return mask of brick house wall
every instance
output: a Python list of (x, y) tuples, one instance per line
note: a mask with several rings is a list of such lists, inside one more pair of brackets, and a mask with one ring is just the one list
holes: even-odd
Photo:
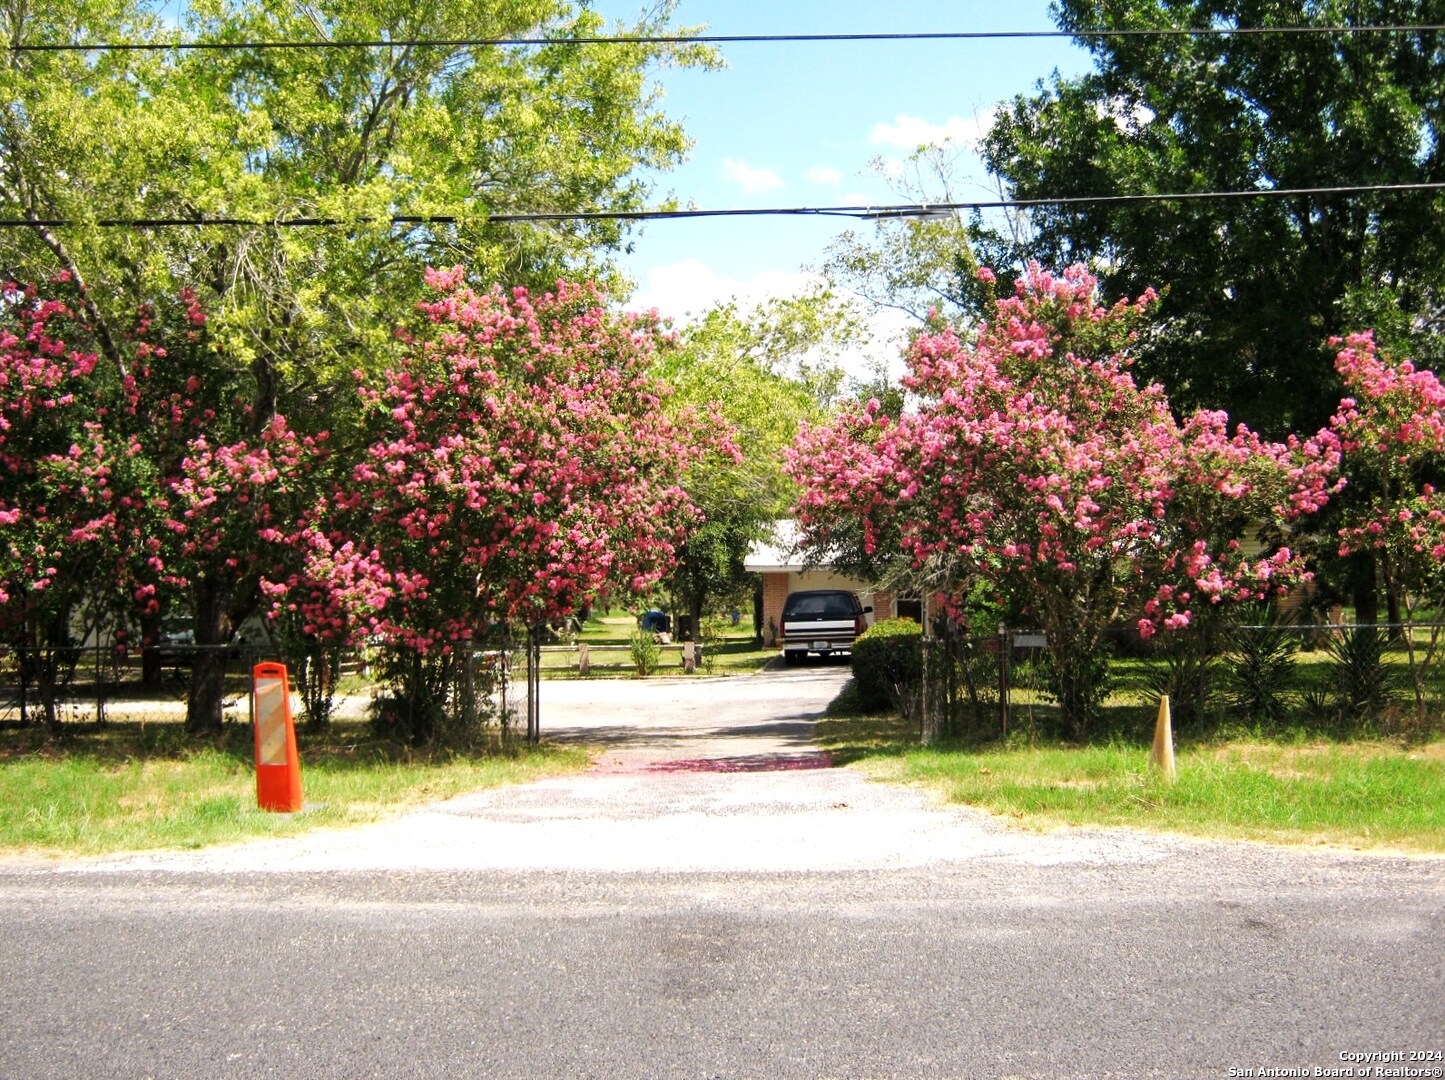
[(796, 551), (796, 529), (791, 522), (779, 522), (777, 529), (779, 539), (775, 544), (756, 544), (745, 561), (745, 568), (760, 575), (762, 583), (762, 602), (761, 625), (763, 642), (766, 647), (778, 647), (778, 628), (786, 598), (790, 592), (813, 589), (841, 589), (856, 593), (864, 607), (874, 609), (865, 615), (869, 625), (878, 620), (897, 617), (896, 600), (891, 592), (874, 588), (871, 584), (835, 574), (825, 568), (805, 569)]

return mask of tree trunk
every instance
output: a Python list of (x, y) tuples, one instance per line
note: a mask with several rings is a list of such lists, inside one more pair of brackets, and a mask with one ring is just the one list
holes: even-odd
[(60, 665), (59, 650), (65, 641), (63, 616), (58, 619), (39, 618), (33, 612), (28, 620), (31, 628), (27, 636), (30, 646), (31, 671), (34, 675), (43, 713), (43, 721), (49, 735), (58, 737), (62, 732), (61, 719), (56, 707), (56, 688)]
[(1353, 578), (1352, 599), (1355, 610), (1355, 623), (1362, 625), (1374, 625), (1378, 623), (1378, 592), (1375, 560), (1369, 556), (1354, 558), (1355, 572)]
[(701, 591), (695, 591), (690, 598), (689, 611), (691, 626), (690, 640), (695, 643), (702, 643), (701, 622), (704, 606), (704, 598)]
[(1066, 733), (1076, 742), (1087, 743), (1097, 725), (1101, 707), (1107, 688), (1108, 660), (1101, 652), (1102, 642), (1095, 636), (1076, 632), (1064, 625), (1045, 625), (1052, 664), (1052, 692), (1060, 707)]
[(161, 631), (161, 621), (158, 615), (144, 615), (140, 619), (141, 661), (142, 684), (148, 689), (156, 689), (162, 684), (163, 668), (160, 655), (155, 646), (158, 644)]
[(1385, 550), (1378, 553), (1378, 581), (1385, 594), (1389, 628), (1387, 638), (1392, 642), (1399, 642), (1402, 632), (1399, 626), (1403, 620), (1401, 612), (1400, 591), (1393, 570), (1389, 551)]
[(36, 669), (44, 721), (48, 734), (56, 737), (62, 733), (61, 722), (56, 708), (55, 693), (58, 662), (54, 646), (40, 646), (36, 654), (38, 662)]
[(194, 588), (194, 637), (196, 648), (192, 661), (190, 688), (187, 707), (186, 730), (192, 734), (216, 734), (222, 731), (224, 684), (227, 662), (225, 646), (229, 643), (232, 628), (225, 601), (224, 589), (210, 579), (200, 578)]

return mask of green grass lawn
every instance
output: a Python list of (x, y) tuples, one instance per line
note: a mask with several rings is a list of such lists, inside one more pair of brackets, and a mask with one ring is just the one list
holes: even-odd
[(155, 848), (191, 848), (372, 821), (411, 806), (468, 791), (586, 768), (585, 751), (508, 746), (485, 755), (422, 754), (373, 740), (364, 724), (336, 724), (327, 736), (300, 735), (304, 810), (291, 816), (257, 810), (250, 726), (232, 724), (218, 745), (188, 746), (179, 724), (111, 724), (74, 733), (61, 743), (41, 742), (34, 729), (0, 731), (0, 853), (52, 855), (99, 854)]
[[(595, 613), (582, 627), (577, 639), (590, 646), (590, 677), (638, 678), (629, 647), (637, 621), (634, 613), (626, 612)], [(726, 626), (720, 640), (704, 646), (703, 659), (695, 673), (700, 676), (743, 674), (757, 671), (777, 654), (777, 650), (759, 648), (755, 643), (750, 621), (745, 619), (737, 626)], [(543, 651), (543, 675), (548, 678), (577, 678), (577, 652)], [(680, 650), (674, 647), (663, 650), (655, 676), (679, 676), (683, 674)]]
[(1177, 749), (1177, 782), (1168, 784), (1149, 766), (1147, 743), (1121, 740), (1100, 746), (1030, 745), (1023, 739), (992, 746), (922, 748), (911, 726), (891, 716), (832, 718), (818, 724), (817, 738), (841, 760), (852, 762), (878, 779), (926, 785), (952, 801), (980, 807), (1038, 829), (1063, 825), (1132, 826), (1201, 836), (1445, 854), (1445, 739), (1414, 745), (1393, 741), (1263, 741), (1245, 738), (1186, 742)]

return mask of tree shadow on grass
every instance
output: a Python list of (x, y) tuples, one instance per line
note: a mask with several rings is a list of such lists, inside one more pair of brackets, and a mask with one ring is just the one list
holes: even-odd
[(903, 719), (894, 712), (856, 716), (828, 716), (817, 721), (813, 733), (814, 741), (831, 755), (833, 763), (839, 766), (874, 757), (900, 756), (920, 741), (917, 725)]

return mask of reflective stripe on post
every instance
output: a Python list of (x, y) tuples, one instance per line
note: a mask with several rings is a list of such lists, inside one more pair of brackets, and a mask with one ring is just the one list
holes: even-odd
[(286, 666), (278, 663), (262, 663), (253, 668), (253, 708), (255, 720), (255, 749), (258, 807), (264, 810), (280, 812), (297, 812), (303, 807), (299, 760), (291, 709)]

